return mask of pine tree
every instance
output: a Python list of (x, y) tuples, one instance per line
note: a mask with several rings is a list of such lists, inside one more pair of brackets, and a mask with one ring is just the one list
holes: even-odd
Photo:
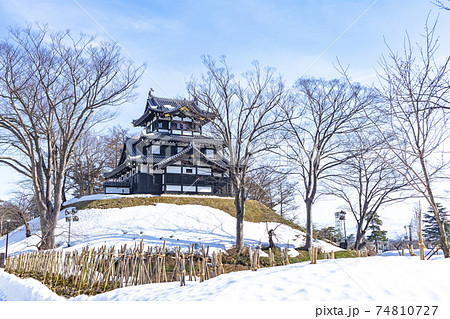
[[(437, 223), (431, 207), (424, 213), (423, 222), (424, 226), (423, 227), (423, 235), (426, 241), (427, 241), (434, 245), (438, 244), (440, 241), (440, 235)], [(449, 214), (446, 208), (439, 203), (437, 203), (437, 206), (439, 214), (444, 223), (445, 230), (447, 234), (450, 232), (450, 227)]]
[(386, 238), (387, 231), (381, 230), (381, 225), (382, 227), (383, 223), (378, 214), (375, 213), (368, 228), (371, 230), (371, 234), (367, 237), (367, 240), (375, 243), (376, 252), (378, 252), (378, 245), (380, 241), (387, 241), (387, 236)]

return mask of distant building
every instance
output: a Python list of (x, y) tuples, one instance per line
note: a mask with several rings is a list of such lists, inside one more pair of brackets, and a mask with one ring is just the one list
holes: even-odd
[(126, 140), (121, 155), (118, 167), (105, 175), (104, 189), (106, 194), (204, 194), (228, 196), (231, 194), (230, 179), (228, 175), (228, 162), (224, 155), (224, 146), (221, 140), (208, 137), (202, 134), (202, 127), (213, 118), (213, 114), (201, 110), (196, 101), (160, 98), (153, 96), (150, 90), (144, 114), (138, 119), (133, 121), (134, 126), (144, 127), (141, 133)]

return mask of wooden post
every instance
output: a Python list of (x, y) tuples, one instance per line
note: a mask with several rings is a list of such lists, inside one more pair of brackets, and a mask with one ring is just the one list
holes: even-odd
[(195, 268), (194, 257), (194, 246), (188, 245), (188, 249), (189, 265), (189, 279), (191, 282), (193, 277), (195, 282), (196, 280)]
[(282, 251), (283, 261), (283, 265), (288, 265), (290, 264), (289, 257), (288, 246), (286, 246)]
[(273, 267), (274, 266), (273, 259), (273, 255), (272, 250), (269, 246), (269, 263), (270, 267)]
[(318, 247), (317, 247), (311, 246), (313, 247), (310, 247), (308, 251), (309, 251), (310, 258), (311, 264), (315, 264), (317, 263)]
[(224, 274), (224, 269), (222, 261), (223, 252), (220, 249), (219, 252), (218, 258), (219, 268), (220, 274)]
[(180, 286), (185, 286), (185, 277), (186, 273), (185, 268), (185, 258), (184, 254), (182, 254), (180, 266), (180, 282)]

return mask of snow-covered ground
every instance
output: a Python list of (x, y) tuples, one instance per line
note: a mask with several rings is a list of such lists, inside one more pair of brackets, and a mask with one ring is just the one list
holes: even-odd
[[(105, 245), (110, 246), (128, 244), (134, 245), (136, 240), (143, 240), (146, 245), (161, 245), (165, 240), (168, 247), (179, 246), (186, 249), (188, 244), (209, 245), (211, 250), (228, 249), (235, 243), (235, 235), (236, 223), (235, 218), (220, 210), (198, 205), (181, 205), (160, 203), (156, 205), (109, 209), (98, 209), (80, 210), (77, 214), (80, 220), (71, 224), (71, 249), (79, 249), (87, 245), (91, 247)], [(282, 247), (288, 245), (292, 248), (302, 246), (305, 238), (304, 233), (288, 226), (276, 223), (258, 223), (244, 222), (245, 245), (255, 247), (268, 244), (267, 230), (275, 229), (275, 236), (274, 241)], [(20, 227), (10, 234), (8, 251), (12, 253), (34, 250), (39, 242), (39, 234), (26, 239), (24, 228)], [(69, 224), (65, 219), (65, 211), (61, 211), (56, 231), (58, 247), (67, 247), (69, 231)], [(325, 251), (340, 250), (337, 246), (318, 240), (315, 244)], [(123, 195), (94, 195), (83, 197), (82, 200), (91, 200), (108, 198), (123, 197)], [(39, 229), (39, 218), (30, 222), (31, 229)], [(1, 238), (0, 243), (0, 251), (5, 245), (5, 238)], [(295, 254), (295, 249), (290, 250)], [(68, 203), (74, 203), (74, 199)]]
[[(257, 301), (338, 302), (382, 302), (386, 304), (396, 302), (413, 302), (428, 305), (433, 302), (446, 302), (450, 297), (449, 259), (445, 259), (440, 255), (426, 261), (420, 261), (418, 256), (398, 256), (397, 252), (387, 252), (375, 257), (321, 260), (314, 266), (308, 262), (262, 269), (255, 272), (247, 271), (226, 274), (202, 283), (188, 281), (186, 287), (180, 287), (178, 282), (128, 287), (89, 297), (84, 295), (69, 299), (69, 301), (93, 301), (97, 300), (116, 301), (132, 301), (136, 300), (155, 301)], [(194, 205), (156, 204), (158, 205), (105, 210), (93, 209), (78, 212), (81, 221), (72, 223), (73, 250), (88, 245), (118, 245), (143, 239), (145, 243), (159, 245), (165, 239), (169, 245), (185, 245), (189, 243), (203, 243), (217, 249), (225, 249), (234, 242), (235, 219), (220, 210)], [(52, 292), (42, 284), (32, 279), (19, 279), (0, 270), (0, 300), (65, 300)], [(266, 230), (277, 226), (273, 224), (244, 223), (245, 243), (254, 246), (267, 243)], [(38, 238), (24, 238), (23, 229), (18, 229), (10, 235), (10, 253), (33, 250)], [(276, 231), (279, 244), (302, 245), (303, 234), (286, 226), (279, 226)], [(58, 225), (58, 244), (66, 247), (67, 224), (62, 211)], [(0, 251), (4, 250), (5, 237), (0, 240)], [(325, 243), (318, 243), (329, 250), (334, 247)]]
[(108, 300), (197, 301), (304, 301), (393, 301), (448, 301), (450, 295), (448, 291), (450, 284), (450, 277), (441, 275), (447, 272), (450, 265), (450, 261), (439, 259), (425, 262), (413, 257), (377, 256), (378, 257), (319, 260), (316, 265), (312, 265), (308, 262), (262, 269), (255, 272), (247, 271), (226, 274), (202, 283), (194, 283), (188, 282), (186, 287), (179, 287), (178, 283), (155, 284), (125, 288), (90, 297), (86, 296), (75, 297), (71, 300)]

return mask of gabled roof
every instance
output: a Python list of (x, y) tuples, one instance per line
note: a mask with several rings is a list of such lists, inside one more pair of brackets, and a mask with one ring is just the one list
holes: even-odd
[(141, 133), (141, 137), (146, 140), (151, 141), (159, 141), (157, 140), (168, 142), (182, 142), (189, 143), (194, 142), (198, 144), (217, 145), (223, 145), (223, 142), (221, 140), (201, 135), (188, 136), (184, 135), (169, 135), (157, 132), (153, 132), (151, 133)]
[(161, 161), (155, 165), (155, 168), (159, 169), (168, 165), (176, 161), (181, 159), (182, 156), (186, 154), (193, 148), (192, 144), (191, 144), (178, 153)]
[(180, 114), (199, 120), (203, 124), (207, 122), (213, 118), (213, 114), (205, 111), (200, 108), (197, 101), (191, 101), (184, 99), (173, 99), (157, 97), (152, 95), (152, 90), (150, 90), (146, 104), (146, 107), (143, 115), (138, 119), (132, 121), (134, 126), (143, 126), (147, 122), (151, 120), (154, 115), (158, 113), (163, 114), (175, 115)]

